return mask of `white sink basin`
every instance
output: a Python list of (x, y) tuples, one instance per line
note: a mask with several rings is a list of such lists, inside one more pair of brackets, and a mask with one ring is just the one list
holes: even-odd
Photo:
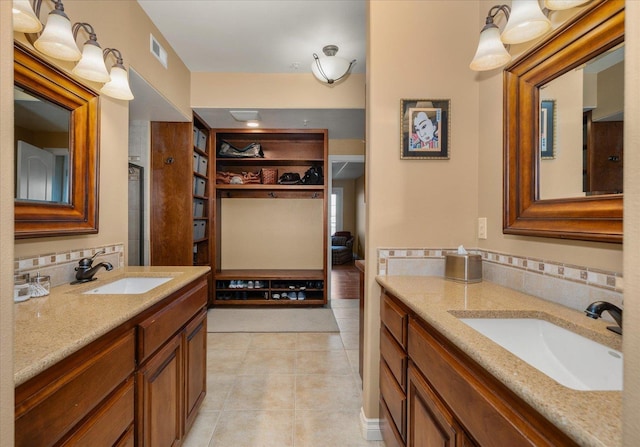
[(142, 294), (171, 280), (173, 277), (127, 277), (103, 285), (83, 293), (84, 294)]
[(586, 391), (622, 390), (623, 366), (623, 357), (622, 353), (544, 320), (524, 318), (459, 318), (465, 323), (559, 383), (571, 389)]

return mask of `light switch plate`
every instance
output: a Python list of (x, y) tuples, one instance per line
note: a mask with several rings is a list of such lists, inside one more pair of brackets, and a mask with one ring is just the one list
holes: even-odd
[(485, 217), (482, 217), (478, 218), (478, 239), (487, 239), (487, 218)]

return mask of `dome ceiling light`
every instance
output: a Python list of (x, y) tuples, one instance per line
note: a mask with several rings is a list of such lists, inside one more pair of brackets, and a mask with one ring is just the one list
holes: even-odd
[(322, 82), (331, 85), (341, 80), (347, 76), (356, 62), (355, 58), (350, 62), (343, 58), (335, 56), (339, 49), (337, 45), (328, 45), (322, 48), (325, 56), (320, 57), (315, 53), (313, 53), (314, 60), (311, 66), (312, 71), (315, 77)]

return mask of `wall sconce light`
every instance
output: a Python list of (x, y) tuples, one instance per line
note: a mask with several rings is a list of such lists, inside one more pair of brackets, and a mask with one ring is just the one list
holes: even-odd
[(32, 6), (29, 0), (13, 0), (12, 12), (13, 14), (13, 28), (15, 32), (30, 33), (37, 33), (41, 31), (43, 27), (42, 24), (36, 15)]
[(125, 68), (124, 68), (122, 56), (119, 50), (112, 48), (106, 48), (103, 52), (105, 62), (110, 53), (116, 58), (116, 62), (112, 67), (110, 73), (110, 81), (105, 84), (100, 90), (100, 92), (115, 99), (128, 100), (135, 99), (129, 85), (127, 72)]
[(89, 39), (84, 44), (82, 52), (82, 57), (72, 71), (76, 75), (88, 80), (101, 83), (105, 83), (110, 81), (110, 77), (105, 64), (102, 49), (97, 41), (96, 35), (92, 26), (87, 23), (75, 23), (73, 26), (73, 35), (75, 40), (80, 29), (84, 29), (89, 35)]
[[(513, 0), (511, 8), (507, 5), (497, 5), (492, 7), (487, 15), (485, 25), (481, 32), (479, 43), (475, 56), (470, 64), (470, 68), (475, 71), (483, 71), (497, 68), (509, 62), (511, 57), (504, 45), (522, 43), (536, 38), (547, 32), (551, 27), (551, 23), (541, 10), (537, 0)], [(501, 10), (507, 19), (507, 23), (501, 35), (493, 20)]]
[(564, 10), (583, 5), (591, 1), (592, 0), (544, 0), (544, 6), (550, 10)]
[[(77, 61), (81, 59), (82, 54), (78, 48), (73, 37), (72, 28), (70, 20), (64, 11), (64, 7), (61, 0), (53, 0), (55, 7), (49, 14), (44, 29), (38, 38), (33, 44), (36, 49), (44, 54), (57, 59), (68, 61)], [(37, 0), (35, 14), (39, 16), (41, 0)]]
[(320, 57), (315, 53), (313, 53), (314, 62), (311, 64), (312, 72), (317, 79), (322, 82), (331, 85), (341, 80), (349, 74), (351, 69), (356, 62), (355, 58), (350, 62), (345, 59), (335, 56), (339, 49), (337, 45), (328, 45), (322, 48), (325, 55), (326, 56)]

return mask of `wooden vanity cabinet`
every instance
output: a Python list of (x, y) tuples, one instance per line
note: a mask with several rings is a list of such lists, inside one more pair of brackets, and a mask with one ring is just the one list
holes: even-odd
[[(134, 400), (132, 392), (135, 363), (135, 332), (131, 328), (104, 336), (84, 349), (50, 368), (39, 375), (16, 388), (15, 397), (15, 447), (66, 445), (83, 445), (73, 440), (101, 440), (101, 444), (91, 445), (114, 445), (134, 422), (133, 411)], [(109, 416), (115, 407), (119, 416), (111, 420)]]
[[(543, 446), (578, 446), (575, 442), (469, 357), (431, 326), (401, 303), (398, 299), (383, 291), (381, 309), (382, 330), (381, 339), (381, 412), (383, 437), (387, 445), (425, 447), (434, 445), (452, 447), (488, 446), (492, 447)], [(406, 376), (406, 408), (397, 409), (403, 398), (397, 389), (395, 393), (389, 391), (389, 371), (398, 370), (398, 361), (393, 359), (401, 345), (397, 343), (396, 334), (406, 332), (406, 360), (401, 373), (395, 372), (391, 376)], [(406, 415), (406, 427), (399, 426), (397, 413)], [(395, 327), (395, 335), (390, 326)]]
[(203, 278), (190, 289), (177, 298), (169, 305), (149, 316), (138, 325), (139, 338), (138, 349), (140, 364), (137, 374), (137, 421), (138, 445), (159, 447), (180, 445), (180, 441), (192, 424), (198, 408), (206, 393), (206, 325), (207, 281)]
[(206, 326), (207, 278), (203, 276), (61, 361), (16, 388), (15, 395), (15, 447), (76, 446), (85, 447), (124, 446), (153, 447), (178, 446), (193, 423), (206, 392)]
[(406, 411), (407, 405), (406, 401), (407, 355), (406, 351), (407, 345), (407, 328), (408, 314), (405, 308), (383, 292), (381, 300), (381, 322), (380, 347), (381, 356), (380, 363), (380, 410), (382, 422), (381, 427), (384, 441), (388, 447), (404, 445), (406, 437)]

